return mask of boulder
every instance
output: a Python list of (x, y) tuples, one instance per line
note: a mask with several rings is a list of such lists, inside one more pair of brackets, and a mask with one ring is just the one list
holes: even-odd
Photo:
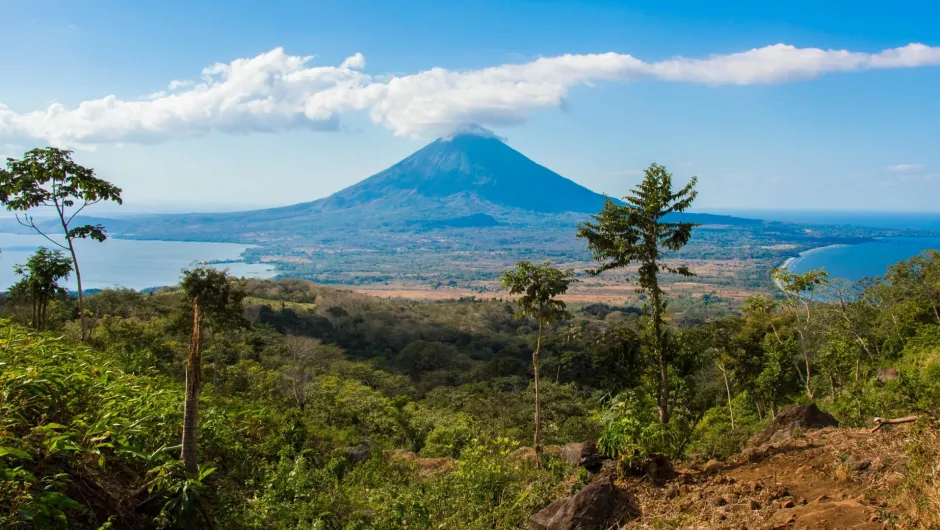
[(556, 501), (530, 518), (528, 529), (533, 530), (602, 530), (608, 528), (608, 524), (614, 512), (615, 502), (613, 485), (608, 477), (604, 477), (594, 482), (589, 484), (576, 494)]
[(769, 426), (752, 438), (750, 442), (751, 446), (758, 446), (770, 443), (782, 441), (790, 438), (797, 429), (804, 430), (838, 426), (838, 422), (829, 414), (820, 410), (815, 404), (786, 407), (779, 412)]
[(369, 459), (372, 455), (372, 449), (373, 443), (369, 440), (365, 440), (354, 446), (345, 448), (345, 456), (348, 461), (353, 464), (357, 464)]
[(657, 485), (661, 485), (671, 479), (675, 478), (677, 475), (669, 459), (662, 455), (658, 455), (647, 458), (643, 463), (642, 468), (643, 474), (652, 482)]
[(567, 444), (561, 448), (560, 457), (574, 467), (584, 467), (590, 471), (594, 472), (598, 472), (606, 458), (600, 452), (596, 444), (588, 442), (586, 443), (571, 443)]

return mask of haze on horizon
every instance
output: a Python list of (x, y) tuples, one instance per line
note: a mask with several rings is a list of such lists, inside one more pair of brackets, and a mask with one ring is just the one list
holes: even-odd
[(43, 0), (27, 4), (0, 0), (0, 132), (0, 156), (17, 156), (30, 147), (49, 144), (76, 149), (76, 158), (125, 189), (126, 212), (235, 210), (291, 204), (322, 198), (388, 167), (439, 136), (471, 122), (490, 129), (533, 160), (597, 192), (623, 197), (651, 160), (664, 164), (679, 177), (700, 176), (701, 209), (763, 208), (907, 211), (937, 211), (934, 198), (940, 194), (940, 151), (935, 130), (940, 118), (940, 44), (931, 21), (940, 16), (940, 7), (910, 2), (884, 9), (829, 12), (805, 1), (785, 7), (642, 3), (629, 9), (612, 2), (529, 4), (417, 2), (392, 7), (376, 3), (282, 3), (265, 7), (247, 2), (140, 6), (108, 1), (86, 4)]

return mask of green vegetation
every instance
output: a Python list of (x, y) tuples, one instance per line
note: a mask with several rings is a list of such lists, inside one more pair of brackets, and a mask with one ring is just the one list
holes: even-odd
[(503, 286), (513, 295), (519, 295), (515, 303), (519, 306), (518, 317), (530, 316), (536, 320), (538, 326), (536, 338), (536, 346), (532, 356), (533, 379), (535, 402), (535, 430), (533, 440), (533, 446), (538, 458), (540, 453), (541, 409), (539, 390), (539, 357), (541, 350), (543, 329), (555, 322), (569, 318), (565, 302), (555, 298), (565, 293), (573, 281), (574, 269), (562, 270), (552, 267), (550, 263), (535, 265), (527, 261), (520, 261), (515, 268), (504, 273), (502, 280)]
[[(583, 232), (605, 269), (639, 260), (646, 307), (562, 304), (557, 298), (573, 280), (571, 271), (523, 261), (503, 277), (516, 301), (464, 299), (444, 302), (385, 300), (296, 280), (238, 280), (207, 266), (184, 271), (180, 285), (146, 293), (107, 289), (77, 302), (56, 286), (74, 262), (45, 250), (24, 268), (22, 285), (2, 299), (0, 327), (0, 528), (315, 528), (319, 529), (414, 528), (512, 529), (524, 527), (529, 515), (586, 484), (587, 473), (561, 460), (559, 445), (593, 440), (618, 464), (612, 473), (642, 475), (670, 461), (723, 458), (734, 454), (785, 405), (814, 401), (849, 426), (870, 425), (873, 417), (936, 416), (940, 403), (940, 252), (932, 251), (894, 265), (885, 277), (848, 286), (815, 272), (803, 275), (775, 272), (786, 290), (777, 297), (751, 297), (738, 313), (708, 308), (697, 319), (677, 319), (658, 282), (664, 263), (693, 236), (692, 226), (663, 219), (663, 212), (683, 210), (694, 197), (693, 183), (674, 194), (666, 169), (653, 165), (630, 207), (608, 207)], [(923, 424), (908, 483), (900, 485), (928, 513), (937, 473), (926, 463), (936, 450), (936, 434)]]
[(22, 276), (21, 280), (11, 286), (9, 290), (11, 299), (31, 306), (30, 326), (42, 331), (48, 327), (48, 309), (50, 302), (57, 298), (63, 298), (66, 294), (66, 290), (58, 285), (59, 281), (68, 277), (72, 270), (72, 261), (62, 255), (61, 251), (51, 251), (45, 248), (40, 248), (27, 260), (26, 264), (16, 266), (15, 272)]
[[(20, 160), (7, 158), (6, 169), (0, 169), (0, 202), (10, 211), (18, 212), (16, 218), (19, 223), (34, 230), (53, 244), (69, 252), (78, 287), (78, 300), (82, 339), (87, 339), (87, 324), (80, 271), (74, 243), (78, 239), (92, 239), (101, 243), (107, 238), (104, 227), (100, 224), (81, 224), (77, 227), (72, 223), (84, 209), (102, 201), (111, 201), (122, 204), (121, 189), (95, 176), (93, 169), (83, 167), (72, 160), (70, 151), (51, 147), (29, 150)], [(51, 238), (44, 229), (37, 225), (30, 212), (38, 208), (52, 208), (57, 216), (55, 230), (61, 230), (65, 245)]]
[(605, 271), (628, 266), (635, 262), (640, 263), (637, 282), (640, 292), (650, 296), (648, 306), (650, 341), (660, 372), (659, 387), (656, 395), (661, 424), (669, 424), (672, 408), (669, 371), (673, 356), (664, 317), (666, 309), (666, 294), (660, 286), (659, 277), (661, 271), (688, 277), (694, 275), (686, 265), (670, 266), (662, 262), (666, 251), (678, 251), (690, 241), (694, 224), (686, 222), (670, 222), (665, 220), (666, 216), (683, 212), (690, 207), (697, 194), (694, 189), (696, 178), (692, 178), (686, 186), (674, 193), (672, 187), (672, 175), (662, 166), (653, 163), (645, 172), (643, 180), (627, 199), (623, 207), (608, 199), (601, 212), (593, 217), (596, 223), (585, 223), (579, 226), (578, 236), (586, 239), (595, 259), (603, 264), (589, 272), (596, 275)]

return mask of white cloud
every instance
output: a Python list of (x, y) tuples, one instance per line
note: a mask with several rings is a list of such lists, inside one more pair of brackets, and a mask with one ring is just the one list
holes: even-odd
[(918, 171), (924, 168), (924, 166), (919, 164), (898, 164), (896, 165), (888, 166), (888, 171), (896, 173), (904, 173)]
[(196, 83), (190, 80), (172, 80), (168, 86), (169, 90), (173, 91), (179, 88), (193, 87)]
[(279, 131), (302, 127), (323, 130), (335, 130), (343, 114), (365, 110), (373, 121), (401, 135), (443, 134), (463, 124), (474, 123), (491, 127), (522, 123), (537, 109), (563, 107), (569, 89), (602, 81), (647, 79), (714, 85), (743, 85), (780, 83), (809, 79), (826, 73), (940, 65), (940, 48), (914, 44), (873, 53), (795, 47), (779, 44), (732, 54), (693, 59), (680, 57), (649, 63), (626, 54), (613, 53), (559, 56), (477, 70), (457, 71), (435, 68), (408, 75), (371, 75), (364, 73), (365, 59), (359, 52), (335, 66), (310, 66), (311, 57), (287, 55), (280, 47), (252, 58), (211, 65), (203, 70), (201, 80), (171, 80), (168, 91), (155, 93), (145, 100), (123, 100), (114, 95), (83, 102), (71, 110), (56, 102), (45, 110), (21, 113), (0, 105), (0, 138), (26, 138), (63, 146), (86, 147), (111, 143), (145, 143), (215, 132), (234, 134)]

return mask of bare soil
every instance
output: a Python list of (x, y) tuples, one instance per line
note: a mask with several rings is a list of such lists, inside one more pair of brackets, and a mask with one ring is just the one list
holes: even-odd
[(906, 479), (911, 428), (899, 426), (889, 431), (872, 432), (868, 429), (830, 428), (810, 431), (785, 441), (748, 449), (725, 462), (712, 461), (703, 466), (692, 466), (678, 470), (678, 477), (662, 486), (657, 486), (644, 479), (623, 478), (617, 485), (624, 490), (634, 492), (632, 500), (640, 516), (616, 528), (749, 529), (840, 529), (935, 528), (930, 521), (911, 520), (907, 508), (911, 500), (900, 487)]

